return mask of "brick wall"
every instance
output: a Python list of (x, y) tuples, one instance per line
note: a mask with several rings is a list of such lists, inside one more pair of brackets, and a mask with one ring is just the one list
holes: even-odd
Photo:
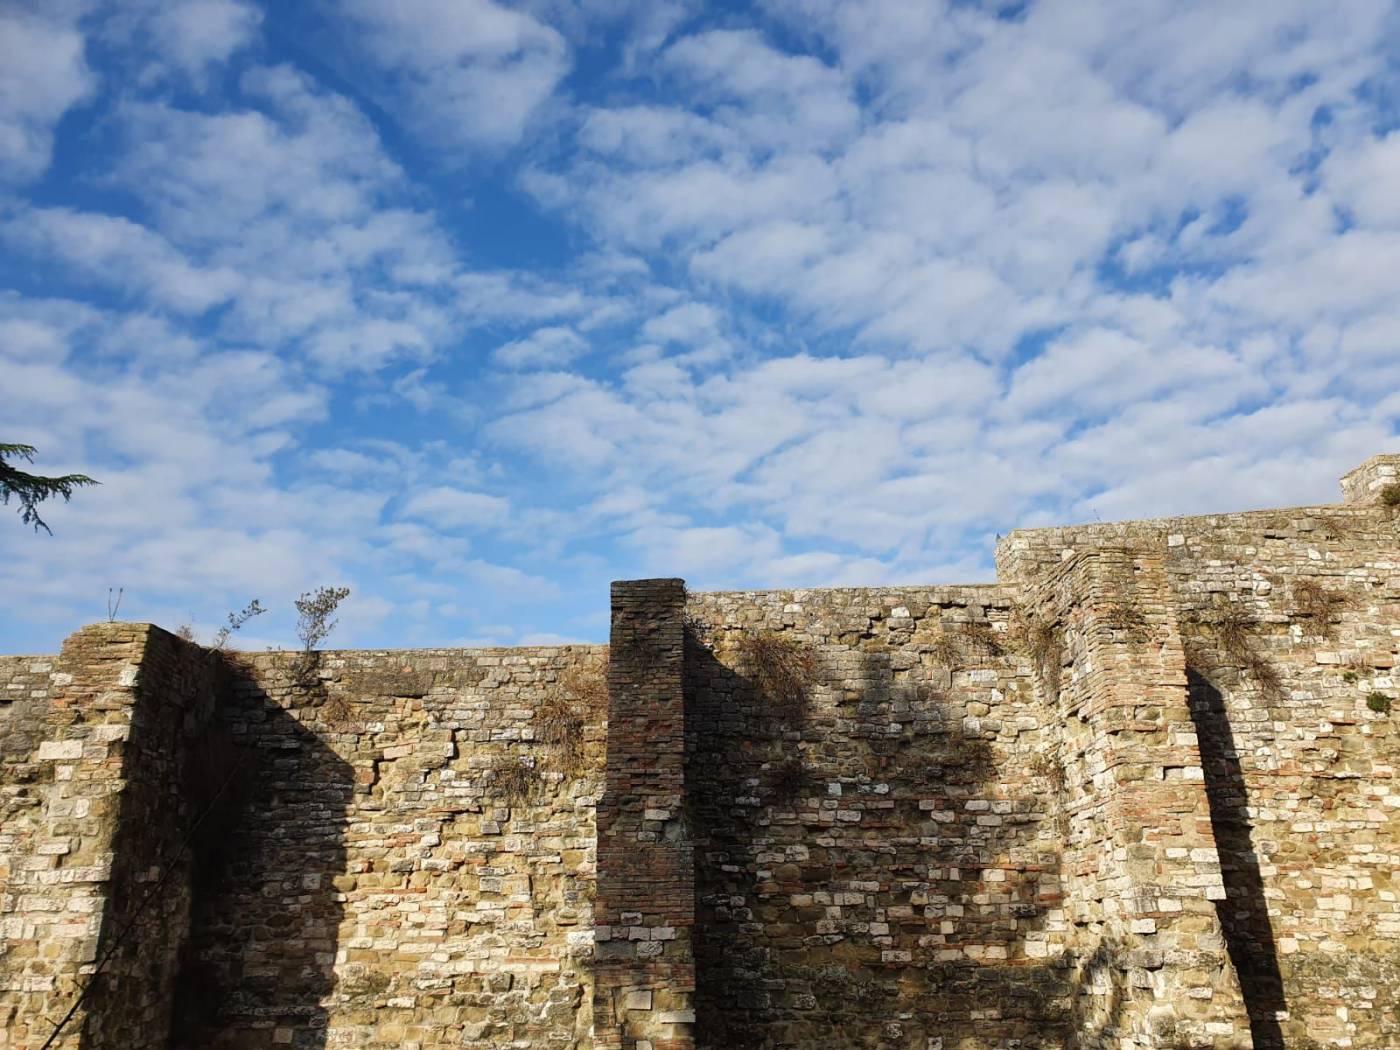
[(684, 782), (685, 713), (683, 683), (685, 589), (680, 579), (615, 582), (612, 589), (606, 784), (598, 810), (597, 962), (595, 972), (594, 1047), (627, 1050), (688, 1050), (692, 1045), (694, 970), (691, 939), (695, 918), (694, 861)]
[(1120, 1048), (1174, 1046), (1249, 1047), (1249, 1026), (1213, 903), (1225, 897), (1195, 728), (1189, 709), (1183, 642), (1160, 556), (1123, 549), (1099, 548), (1077, 554), (1055, 570), (1034, 590), (1029, 610), (1044, 647), (1037, 650), (1041, 697), (1060, 733), (1055, 754), (1065, 822), (1062, 867), (1075, 987), (1073, 1033), (1079, 1045)]

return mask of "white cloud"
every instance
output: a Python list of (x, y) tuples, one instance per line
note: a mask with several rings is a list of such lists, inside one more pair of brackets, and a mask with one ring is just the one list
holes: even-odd
[(64, 208), (19, 209), (0, 220), (0, 238), (35, 255), (61, 260), (91, 280), (114, 284), (133, 294), (179, 313), (197, 314), (228, 301), (243, 284), (238, 274), (224, 267), (208, 268), (194, 264), (159, 235), (128, 219)]
[(527, 14), (487, 0), (403, 0), (390, 6), (369, 0), (352, 0), (343, 10), (360, 23), (356, 41), (384, 73), (386, 101), (406, 125), (428, 140), (454, 150), (497, 149), (517, 143), (537, 110), (547, 101), (569, 68), (569, 48), (559, 33)]
[(1400, 131), (1394, 131), (1379, 139), (1367, 138), (1348, 149), (1336, 151), (1328, 159), (1324, 168), (1327, 185), (1335, 194), (1338, 204), (1350, 211), (1357, 222), (1367, 227), (1393, 229), (1400, 227), (1400, 193), (1395, 188), (1400, 185)]
[(451, 529), (489, 526), (503, 521), (510, 509), (509, 501), (501, 497), (444, 486), (436, 486), (418, 491), (406, 501), (401, 511), (403, 516), (422, 519), (440, 527)]
[(231, 55), (254, 39), (262, 20), (261, 10), (242, 0), (163, 0), (152, 14), (150, 30), (161, 53), (190, 76), (201, 76), (210, 66), (226, 61)]
[(844, 141), (859, 125), (860, 113), (852, 98), (852, 86), (841, 72), (810, 56), (785, 54), (769, 46), (756, 31), (717, 30), (690, 35), (671, 45), (662, 57), (663, 66), (676, 73), (692, 90), (691, 97), (713, 105), (713, 121), (732, 130), (749, 149), (764, 153), (790, 147), (817, 149)]
[[(50, 163), (55, 125), (68, 110), (89, 97), (98, 82), (85, 61), (85, 42), (82, 33), (73, 25), (57, 18), (53, 20), (16, 8), (0, 11), (0, 182), (28, 182), (42, 175)], [(61, 6), (51, 13), (61, 14)]]
[[(108, 570), (159, 590), (161, 609), (199, 594), (347, 579), (365, 596), (364, 628), (432, 642), (450, 615), (453, 635), (520, 637), (522, 630), (478, 618), (498, 602), (547, 602), (625, 572), (689, 573), (701, 587), (985, 577), (993, 532), (1022, 524), (1331, 499), (1335, 475), (1395, 440), (1400, 414), (1400, 320), (1391, 276), (1400, 269), (1395, 93), (1384, 64), (1400, 22), (1381, 0), (1233, 4), (1042, 0), (1001, 19), (994, 4), (780, 0), (715, 19), (695, 5), (592, 0), (354, 5), (353, 23), (327, 25), (327, 38), (357, 41), (338, 94), (292, 66), (258, 66), (256, 18), (231, 0), (128, 7), (143, 27), (205, 9), (200, 35), (149, 48), (135, 32), (121, 39), (125, 91), (92, 108), (92, 171), (0, 213), (16, 280), (91, 294), (89, 303), (0, 299), (6, 389), (27, 407), (16, 420), (54, 468), (100, 471), (104, 488), (55, 512), (60, 538), (40, 569), (6, 564), (0, 584), (54, 618)], [(0, 92), (0, 135), (22, 129), (21, 163), (42, 172), (53, 126), (91, 90), (72, 7), (39, 23), (51, 39), (34, 104)], [(496, 200), (518, 206), (522, 187), (548, 214), (499, 252)], [(386, 112), (434, 152), (429, 161), (382, 123)], [(116, 14), (81, 23), (111, 45)], [(573, 47), (589, 59), (565, 85)]]
[(499, 365), (512, 369), (549, 368), (566, 364), (587, 351), (589, 343), (571, 328), (560, 326), (546, 326), (521, 339), (505, 344), (494, 351), (493, 358)]
[(75, 0), (75, 6), (96, 9), (87, 21), (95, 39), (111, 51), (118, 51), (122, 80), (132, 87), (166, 89), (173, 86), (205, 92), (215, 84), (213, 74), (237, 53), (257, 43), (263, 16), (262, 9), (250, 0), (124, 0), (119, 4)]

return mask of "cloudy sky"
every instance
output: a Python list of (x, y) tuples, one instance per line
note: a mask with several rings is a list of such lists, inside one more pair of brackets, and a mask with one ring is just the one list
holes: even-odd
[(273, 611), (244, 630), (248, 647), (293, 643), (291, 598), (321, 583), (352, 587), (334, 644), (413, 646), (604, 639), (608, 579), (677, 574), (697, 588), (988, 580), (994, 535), (1019, 526), (1335, 500), (1338, 474), (1400, 441), (1400, 6), (1392, 0), (1038, 0), (775, 0), (734, 5), (680, 0), (347, 0), (259, 5), (245, 0), (0, 0), (0, 440), (38, 445), (40, 472), (85, 471), (103, 484), (44, 510), (55, 535), (32, 534), (9, 506), (0, 522), (0, 651), (52, 651), (71, 629), (106, 615), (108, 588), (124, 587), (121, 616), (211, 631), (254, 596)]

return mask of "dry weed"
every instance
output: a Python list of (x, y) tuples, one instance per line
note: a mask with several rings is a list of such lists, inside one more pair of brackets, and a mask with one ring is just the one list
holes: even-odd
[(762, 694), (784, 714), (796, 714), (802, 710), (816, 671), (815, 657), (811, 651), (793, 640), (771, 631), (762, 631), (745, 637), (741, 645), (743, 654), (752, 670), (756, 682)]

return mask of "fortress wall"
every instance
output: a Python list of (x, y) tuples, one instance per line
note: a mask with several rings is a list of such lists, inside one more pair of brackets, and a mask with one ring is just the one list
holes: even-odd
[[(602, 786), (603, 712), (576, 693), (599, 679), (606, 650), (593, 645), (519, 649), (329, 652), (306, 674), (297, 673), (297, 653), (247, 655), (222, 716), (243, 757), (238, 803), (198, 862), (192, 936), (184, 958), (174, 1048), (353, 1047), (583, 1047), (590, 1026), (596, 799)], [(556, 698), (579, 717), (565, 743), (545, 743), (542, 713)]]
[[(873, 1047), (1062, 1046), (1067, 1036), (1073, 991), (1059, 878), (1063, 845), (1048, 754), (1056, 731), (1035, 693), (1030, 664), (1011, 636), (1012, 592), (993, 586), (691, 594), (686, 668), (689, 796), (696, 857), (697, 1046), (704, 1047)], [(783, 703), (757, 669), (752, 638), (782, 639), (814, 660), (810, 684), (797, 703)]]
[[(1395, 510), (1372, 502), (1012, 533), (997, 550), (1003, 582), (1027, 587), (1077, 552), (1119, 546), (1160, 556), (1184, 640), (1191, 715), (1198, 731), (1204, 777), (1227, 895), (1219, 906), (1220, 919), (1252, 1019), (1256, 1047), (1387, 1046), (1400, 1044), (1394, 988), (1400, 987), (1400, 786), (1394, 776), (1400, 745), (1396, 663), (1400, 658), (1400, 521)], [(1393, 715), (1369, 709), (1367, 696), (1396, 703)], [(1355, 484), (1351, 490), (1371, 497), (1376, 486)]]
[(74, 633), (57, 657), (0, 657), (0, 1050), (38, 1050), (107, 954), (108, 962), (54, 1045), (65, 1049), (607, 1047), (629, 1050), (809, 1047), (973, 1048), (1383, 1047), (1400, 1046), (1400, 793), (1394, 775), (1400, 744), (1400, 511), (1383, 502), (1400, 462), (1389, 455), (1348, 474), (1345, 505), (1015, 532), (998, 546), (999, 585), (686, 594), (678, 579), (615, 584), (611, 668), (606, 647), (239, 654), (210, 653), (146, 624), (101, 623)]

